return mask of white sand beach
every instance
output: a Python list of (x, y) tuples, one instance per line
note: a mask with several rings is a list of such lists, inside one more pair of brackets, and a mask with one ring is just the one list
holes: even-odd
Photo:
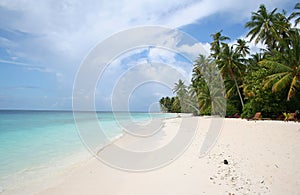
[[(44, 195), (49, 194), (104, 194), (108, 195), (125, 194), (214, 194), (300, 194), (300, 123), (293, 122), (273, 121), (250, 121), (239, 119), (224, 119), (221, 133), (213, 149), (205, 157), (199, 157), (199, 153), (201, 145), (206, 134), (212, 118), (208, 117), (189, 117), (194, 121), (200, 121), (194, 138), (189, 148), (176, 160), (170, 164), (161, 168), (155, 170), (143, 172), (131, 172), (115, 169), (104, 164), (95, 158), (80, 163), (61, 174), (51, 182), (41, 182), (25, 187), (21, 190), (6, 193), (11, 194), (24, 194), (24, 192)], [(174, 135), (174, 130), (181, 122), (182, 118), (165, 119), (165, 125), (161, 133), (155, 137), (160, 140), (145, 144), (145, 147), (168, 143)], [(128, 142), (137, 143), (129, 139), (125, 136), (117, 141), (121, 145)], [(225, 158), (228, 162), (228, 165), (224, 164)], [(105, 151), (109, 146), (102, 151)]]

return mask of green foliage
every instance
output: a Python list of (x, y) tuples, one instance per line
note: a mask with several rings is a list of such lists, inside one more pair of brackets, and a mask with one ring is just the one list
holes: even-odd
[(171, 100), (172, 103), (171, 108), (169, 112), (176, 113), (180, 113), (181, 111), (181, 106), (180, 101), (178, 97), (172, 97), (172, 102)]
[(278, 115), (286, 110), (290, 110), (291, 100), (292, 100), (293, 110), (299, 108), (300, 104), (293, 98), (299, 89), (300, 85), (299, 77), (300, 73), (300, 39), (299, 30), (291, 28), (290, 20), (285, 17), (284, 13), (278, 13), (276, 8), (270, 14), (262, 4), (257, 13), (252, 13), (252, 20), (246, 24), (246, 27), (250, 28), (248, 35), (257, 42), (265, 43), (268, 49), (261, 55), (252, 56), (249, 60), (248, 74), (245, 76), (243, 86), (247, 103), (247, 107), (243, 109), (242, 117), (249, 117), (259, 111), (266, 117), (274, 115)]
[(201, 115), (214, 114), (220, 115), (225, 114), (225, 101), (224, 97), (226, 93), (221, 90), (225, 87), (222, 84), (222, 78), (218, 77), (219, 73), (215, 61), (211, 58), (200, 55), (196, 61), (194, 65), (192, 83), (192, 87), (195, 91), (196, 96), (198, 101), (199, 111)]
[(160, 103), (161, 111), (164, 112), (178, 113), (182, 111), (179, 110), (181, 110), (180, 105), (178, 98), (172, 97), (173, 98), (167, 97), (162, 97), (159, 102)]
[(226, 111), (226, 116), (232, 116), (237, 113), (240, 113), (236, 106), (230, 102), (228, 101), (227, 100)]
[(256, 45), (259, 42), (266, 45), (268, 49), (273, 49), (278, 48), (278, 44), (285, 35), (285, 33), (287, 29), (290, 25), (288, 21), (284, 15), (280, 13), (277, 12), (277, 8), (273, 9), (270, 13), (268, 11), (264, 5), (260, 5), (260, 6), (257, 12), (253, 12), (252, 14), (251, 21), (247, 22), (244, 27), (251, 29), (250, 30), (247, 35), (250, 39), (251, 41), (254, 40)]
[(214, 53), (214, 58), (215, 56), (217, 66), (221, 73), (225, 82), (231, 82), (234, 83), (228, 86), (226, 86), (227, 96), (228, 97), (234, 93), (238, 94), (242, 107), (244, 106), (244, 101), (239, 87), (242, 82), (242, 77), (245, 71), (245, 65), (242, 63), (244, 59), (243, 58), (249, 51), (249, 47), (247, 46), (245, 41), (238, 39), (237, 42), (238, 42), (235, 49), (234, 50), (234, 45), (230, 46), (226, 43), (222, 42), (218, 49), (218, 54), (216, 50)]
[(256, 104), (254, 104), (249, 101), (249, 102), (246, 103), (243, 109), (243, 114), (242, 112), (241, 118), (250, 118), (254, 116), (258, 109), (254, 106), (256, 106)]
[[(197, 115), (218, 114), (223, 114), (215, 111), (227, 107), (226, 114), (228, 116), (238, 113), (242, 113), (241, 116), (245, 118), (250, 118), (254, 116), (256, 112), (262, 112), (263, 117), (272, 117), (277, 116), (287, 111), (292, 112), (300, 108), (300, 30), (292, 27), (290, 20), (295, 17), (295, 23), (299, 22), (299, 12), (294, 12), (287, 18), (285, 12), (279, 13), (276, 8), (269, 12), (265, 6), (261, 5), (257, 12), (253, 12), (250, 21), (246, 23), (245, 27), (250, 29), (247, 36), (256, 43), (262, 43), (267, 48), (256, 54), (250, 54), (246, 40), (239, 39), (232, 46), (225, 42), (231, 39), (222, 35), (222, 30), (212, 35), (211, 50), (211, 55), (207, 57), (202, 55), (198, 57), (194, 64), (193, 73), (190, 86), (186, 86), (182, 80), (175, 83), (174, 92), (177, 96), (170, 98), (165, 96), (160, 100), (161, 110), (165, 112), (190, 112)], [(219, 70), (223, 78), (226, 91), (222, 91), (221, 80), (217, 76)], [(297, 11), (300, 7), (300, 5), (298, 2), (295, 7)], [(226, 93), (227, 103), (222, 98)]]
[(252, 115), (257, 112), (261, 112), (265, 116), (269, 114), (267, 113), (280, 113), (283, 109), (284, 111), (284, 105), (286, 104), (281, 100), (285, 98), (283, 93), (273, 93), (271, 89), (271, 87), (265, 88), (263, 84), (266, 77), (274, 72), (274, 70), (270, 69), (268, 69), (262, 65), (257, 69), (253, 70), (250, 72), (245, 76), (244, 89), (244, 93), (246, 96), (247, 101), (248, 99), (247, 106), (248, 107), (243, 110), (243, 115), (241, 116), (248, 117), (251, 113)]
[(293, 97), (300, 87), (300, 37), (299, 30), (292, 30), (289, 33), (289, 37), (286, 41), (288, 42), (287, 47), (285, 52), (274, 50), (271, 51), (272, 55), (270, 55), (259, 63), (263, 64), (267, 68), (276, 70), (275, 72), (267, 76), (265, 82), (265, 88), (272, 84), (272, 91), (274, 92), (281, 91), (285, 89), (288, 90), (287, 97), (288, 101)]

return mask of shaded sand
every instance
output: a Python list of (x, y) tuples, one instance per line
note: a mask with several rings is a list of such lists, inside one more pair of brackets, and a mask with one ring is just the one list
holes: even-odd
[[(199, 125), (195, 136), (190, 146), (185, 153), (172, 163), (167, 166), (153, 171), (134, 173), (114, 169), (104, 164), (93, 158), (70, 169), (56, 179), (54, 183), (43, 183), (43, 189), (33, 188), (38, 186), (38, 184), (30, 186), (26, 190), (30, 189), (37, 194), (121, 194), (227, 194), (231, 193), (236, 194), (300, 194), (300, 123), (276, 121), (250, 121), (238, 119), (225, 119), (223, 125), (222, 131), (214, 147), (206, 156), (199, 158), (199, 151), (211, 121), (211, 117), (191, 117), (191, 120), (199, 120)], [(161, 135), (150, 143), (145, 144), (145, 148), (154, 145), (165, 144), (169, 142), (182, 119), (180, 118), (166, 120)], [(129, 139), (125, 136), (118, 141), (120, 145), (128, 143), (135, 143), (134, 139)], [(13, 194), (23, 193), (20, 191), (10, 192)], [(228, 161), (228, 165), (223, 164), (225, 159)]]

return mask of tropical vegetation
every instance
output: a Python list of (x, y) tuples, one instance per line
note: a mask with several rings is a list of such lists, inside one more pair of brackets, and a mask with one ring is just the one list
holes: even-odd
[[(244, 25), (249, 31), (246, 37), (249, 41), (241, 39), (236, 40), (234, 44), (229, 44), (230, 38), (224, 35), (222, 30), (211, 35), (212, 39), (211, 46), (211, 52), (209, 56), (200, 55), (194, 62), (193, 73), (190, 85), (186, 85), (181, 79), (175, 84), (174, 91), (175, 97), (164, 97), (160, 99), (161, 110), (165, 112), (191, 112), (202, 115), (207, 114), (226, 114), (219, 110), (225, 106), (227, 117), (237, 113), (244, 117), (251, 117), (257, 112), (261, 112), (264, 117), (276, 118), (286, 112), (293, 112), (300, 108), (300, 34), (297, 26), (300, 22), (300, 3), (296, 3), (294, 12), (288, 16), (285, 11), (280, 12), (276, 9), (268, 11), (265, 5), (260, 5), (259, 9), (251, 14), (251, 19)], [(262, 45), (260, 51), (256, 53), (250, 53), (249, 42)], [(224, 86), (218, 86), (221, 80)], [(222, 75), (219, 79), (217, 75)], [(216, 109), (220, 111), (216, 113)]]

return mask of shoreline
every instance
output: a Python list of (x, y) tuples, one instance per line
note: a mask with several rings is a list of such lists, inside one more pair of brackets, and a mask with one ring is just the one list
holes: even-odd
[[(78, 162), (73, 166), (68, 168), (56, 178), (54, 183), (49, 182), (44, 183), (43, 187), (38, 189), (34, 189), (38, 184), (30, 186), (24, 190), (7, 192), (3, 191), (6, 194), (21, 194), (27, 191), (31, 194), (110, 194), (164, 194), (168, 193), (191, 194), (199, 194), (210, 193), (218, 194), (233, 193), (238, 194), (243, 193), (280, 194), (284, 193), (293, 194), (300, 192), (300, 153), (300, 127), (299, 123), (278, 121), (249, 121), (242, 119), (224, 118), (223, 128), (217, 142), (210, 152), (202, 158), (198, 156), (201, 143), (205, 136), (206, 131), (211, 121), (210, 117), (199, 117), (191, 116), (192, 120), (198, 120), (199, 124), (196, 134), (190, 146), (177, 160), (166, 166), (153, 171), (137, 173), (127, 172), (114, 169), (100, 162), (96, 158), (92, 157), (83, 162)], [(180, 117), (176, 117), (165, 120), (164, 131), (172, 131), (180, 121)], [(126, 142), (123, 136), (117, 140), (122, 142)], [(224, 159), (228, 160), (229, 164), (224, 166)], [(117, 189), (115, 183), (121, 184)], [(167, 136), (163, 139), (168, 141)]]
[[(109, 143), (103, 146), (99, 149), (98, 150), (96, 153), (96, 155), (97, 155), (107, 147), (115, 143), (119, 140), (123, 138), (125, 138), (123, 137), (127, 134), (123, 132), (123, 133), (118, 136), (115, 137), (117, 138), (115, 138)], [(179, 115), (171, 117), (161, 118), (154, 118), (155, 121), (155, 119), (158, 120), (162, 120), (163, 123), (167, 122), (165, 121), (168, 120), (184, 116), (192, 115), (190, 114), (181, 114), (180, 112)], [(89, 154), (90, 152), (93, 157), (94, 157), (95, 154), (92, 154), (89, 150)], [(167, 113), (170, 114), (177, 114), (179, 113)], [(156, 114), (162, 114), (160, 113), (153, 113)]]
[[(0, 181), (0, 193), (7, 194), (13, 194), (16, 192), (22, 192), (22, 190), (32, 188), (29, 186), (34, 186), (37, 188), (39, 188), (37, 184), (39, 183), (41, 184), (45, 181), (49, 183), (57, 183), (54, 181), (58, 178), (65, 176), (61, 176), (67, 172), (72, 171), (73, 167), (77, 167), (91, 160), (96, 158), (94, 153), (88, 149), (84, 143), (81, 143), (82, 148), (78, 150), (79, 154), (77, 153), (73, 153), (66, 156), (62, 159), (49, 162), (49, 163), (24, 169), (14, 173), (3, 176)], [(112, 144), (116, 142), (124, 137), (124, 133), (117, 135), (113, 138), (108, 138), (112, 140), (112, 141), (108, 143), (101, 146), (98, 152), (100, 152), (107, 147)], [(161, 118), (157, 118), (157, 120), (163, 119), (163, 121), (179, 117), (177, 116), (173, 116), (171, 117)], [(27, 192), (31, 193), (32, 189)], [(51, 175), (46, 173), (51, 172)], [(160, 113), (153, 113), (156, 114), (162, 114)], [(174, 112), (170, 114), (175, 114)]]

